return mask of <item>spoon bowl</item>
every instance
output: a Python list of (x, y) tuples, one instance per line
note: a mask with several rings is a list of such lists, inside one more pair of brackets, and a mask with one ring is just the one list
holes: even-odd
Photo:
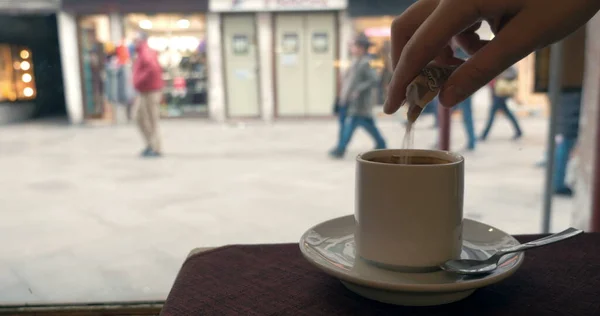
[(570, 228), (565, 231), (523, 244), (500, 250), (489, 258), (485, 260), (474, 260), (468, 259), (450, 260), (441, 265), (440, 268), (445, 271), (465, 275), (475, 275), (488, 274), (497, 269), (501, 258), (508, 254), (522, 251), (543, 246), (568, 239), (584, 232), (574, 228)]
[(498, 267), (498, 263), (492, 262), (468, 259), (462, 260), (452, 260), (445, 263), (440, 267), (445, 271), (461, 274), (484, 274), (493, 272)]

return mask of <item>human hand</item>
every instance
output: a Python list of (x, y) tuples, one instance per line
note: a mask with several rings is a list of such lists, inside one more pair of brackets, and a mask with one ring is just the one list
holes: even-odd
[[(431, 61), (451, 65), (460, 65), (443, 86), (439, 98), (443, 106), (453, 106), (466, 98), (509, 67), (532, 52), (562, 39), (586, 23), (600, 8), (600, 0), (485, 0), (420, 0), (410, 7), (392, 23), (392, 64), (394, 72), (384, 109), (386, 113), (391, 114), (398, 110), (405, 98), (406, 88), (424, 67)], [(479, 27), (482, 20), (487, 21), (496, 35), (492, 41), (481, 40), (475, 32)], [(453, 52), (449, 44), (453, 39), (473, 57), (466, 61), (453, 57)]]

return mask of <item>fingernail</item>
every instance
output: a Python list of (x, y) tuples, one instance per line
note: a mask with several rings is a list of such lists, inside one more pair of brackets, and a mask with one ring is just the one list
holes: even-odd
[(390, 100), (386, 99), (383, 106), (384, 112), (386, 114), (392, 114), (393, 112), (390, 108), (389, 101)]
[(451, 107), (455, 105), (466, 97), (466, 93), (463, 89), (454, 85), (451, 85), (441, 91), (439, 99), (443, 106), (447, 107)]

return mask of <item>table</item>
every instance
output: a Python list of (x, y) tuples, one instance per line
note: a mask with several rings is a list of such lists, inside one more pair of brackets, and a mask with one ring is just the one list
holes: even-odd
[[(513, 276), (502, 282), (479, 290), (463, 301), (435, 307), (405, 307), (388, 305), (365, 299), (349, 291), (336, 279), (327, 275), (311, 265), (303, 258), (297, 244), (249, 245), (235, 245), (198, 252), (187, 258), (178, 275), (161, 313), (165, 316), (214, 315), (408, 315), (449, 315), (452, 311), (458, 315), (582, 315), (600, 315), (600, 234), (587, 234), (560, 243), (527, 252), (523, 266)], [(520, 242), (526, 242), (543, 236), (516, 236)]]

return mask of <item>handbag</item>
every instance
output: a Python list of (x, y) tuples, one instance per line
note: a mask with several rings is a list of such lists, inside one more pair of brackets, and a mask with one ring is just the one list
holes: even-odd
[(509, 80), (502, 78), (501, 78), (496, 81), (494, 88), (494, 93), (496, 96), (503, 97), (513, 97), (517, 92), (518, 88), (518, 84), (517, 80)]

